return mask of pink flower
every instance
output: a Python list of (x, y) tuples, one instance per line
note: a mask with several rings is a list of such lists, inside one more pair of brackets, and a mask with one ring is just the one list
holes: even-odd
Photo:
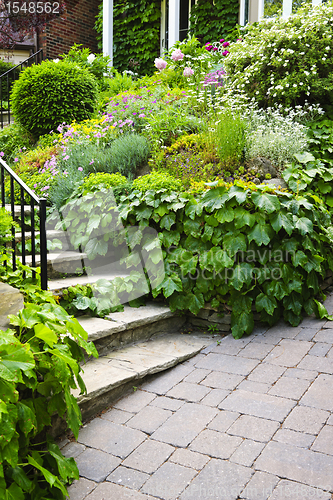
[(161, 58), (155, 58), (155, 59), (154, 63), (156, 68), (161, 71), (165, 69), (167, 65), (167, 62)]
[(69, 155), (65, 155), (67, 156), (64, 156), (63, 160), (68, 160), (69, 159)]
[(229, 42), (224, 42), (223, 45), (224, 48), (228, 47), (230, 44)]
[(67, 176), (69, 174), (67, 173), (69, 172), (65, 171), (62, 173)]
[(78, 170), (82, 172), (83, 170), (83, 168), (82, 167), (78, 167)]
[(223, 43), (225, 40), (224, 39), (220, 39), (220, 43)]
[(222, 53), (223, 56), (226, 56), (230, 53), (228, 52), (230, 51), (226, 50), (223, 52)]
[(4, 152), (1, 151), (0, 153), (0, 157), (3, 157), (4, 156)]
[(94, 163), (94, 159), (93, 158), (89, 164), (90, 165)]
[(14, 162), (18, 162), (20, 160), (16, 157), (14, 160)]
[(146, 115), (142, 113), (137, 117), (142, 118), (146, 117), (144, 116)]
[(174, 61), (182, 60), (184, 58), (184, 54), (182, 53), (180, 49), (176, 49), (172, 52), (171, 57)]
[(194, 74), (194, 70), (193, 69), (189, 67), (185, 67), (183, 73), (183, 74), (185, 77), (189, 77)]

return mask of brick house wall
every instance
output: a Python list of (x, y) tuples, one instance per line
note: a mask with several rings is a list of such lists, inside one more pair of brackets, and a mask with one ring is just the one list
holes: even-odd
[(46, 27), (43, 33), (38, 36), (38, 49), (42, 48), (44, 52), (44, 58), (52, 59), (57, 58), (60, 54), (68, 52), (74, 43), (81, 44), (85, 47), (89, 47), (93, 53), (98, 51), (96, 36), (97, 34), (93, 28), (95, 23), (95, 17), (98, 13), (98, 6), (102, 0), (66, 0), (67, 12), (65, 20), (58, 18), (50, 22)]

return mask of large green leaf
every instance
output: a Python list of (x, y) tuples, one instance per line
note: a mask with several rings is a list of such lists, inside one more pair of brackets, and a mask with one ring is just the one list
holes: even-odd
[(70, 479), (79, 479), (79, 472), (76, 464), (74, 458), (71, 457), (67, 458), (63, 456), (58, 446), (53, 443), (48, 443), (48, 450), (50, 454), (54, 457), (57, 463), (59, 473), (62, 479), (66, 482)]
[(182, 283), (180, 279), (177, 275), (173, 274), (172, 277), (166, 277), (163, 281), (159, 286), (159, 288), (163, 290), (163, 293), (166, 298), (170, 297), (175, 291), (179, 291), (178, 292), (182, 291)]
[(203, 209), (203, 205), (194, 198), (191, 198), (187, 204), (185, 210), (185, 214), (193, 220), (198, 216), (200, 217), (202, 213)]
[(88, 241), (88, 242), (85, 248), (85, 253), (86, 251), (89, 260), (94, 260), (98, 254), (99, 255), (105, 256), (107, 252), (108, 248), (108, 243), (103, 240), (105, 239), (99, 239), (95, 237)]
[(202, 232), (203, 226), (203, 222), (204, 221), (187, 219), (184, 224), (184, 230), (185, 234), (190, 235), (196, 238), (200, 236)]
[(46, 325), (42, 324), (38, 324), (34, 326), (35, 337), (42, 339), (40, 340), (42, 340), (52, 348), (54, 344), (58, 342), (58, 338), (56, 334), (49, 328)]
[(33, 457), (28, 455), (27, 460), (28, 458), (28, 463), (41, 472), (45, 480), (49, 483), (51, 487), (55, 487), (61, 490), (65, 497), (68, 496), (66, 488), (64, 486), (57, 477), (45, 468), (40, 465)]
[(230, 222), (232, 222), (234, 219), (234, 211), (232, 208), (228, 207), (224, 207), (224, 208), (217, 210), (214, 215), (217, 221), (221, 223)]
[(223, 239), (223, 247), (228, 253), (232, 258), (238, 251), (245, 252), (247, 249), (246, 237), (242, 234), (228, 233)]
[(176, 219), (176, 214), (174, 213), (169, 213), (171, 214), (165, 215), (163, 216), (160, 222), (160, 227), (169, 231), (174, 224)]
[(232, 287), (237, 290), (241, 290), (245, 282), (249, 286), (252, 280), (253, 264), (245, 262), (241, 262), (241, 263), (234, 267), (231, 271), (231, 277), (229, 282)]
[(255, 223), (255, 214), (249, 212), (249, 211), (242, 207), (236, 207), (234, 210), (235, 228), (238, 229), (242, 228), (246, 225), (252, 228)]
[(270, 296), (263, 294), (265, 293), (261, 293), (257, 296), (256, 301), (256, 308), (259, 313), (263, 310), (265, 310), (269, 315), (273, 315), (274, 311), (277, 306), (277, 303), (275, 297)]
[(312, 233), (313, 229), (313, 224), (311, 220), (305, 217), (302, 217), (298, 219), (296, 223), (296, 228), (299, 229), (300, 233), (303, 235), (307, 234), (308, 233)]
[(226, 193), (226, 187), (218, 187), (209, 190), (205, 193), (202, 199), (202, 206), (204, 206), (209, 213), (220, 208), (224, 206), (225, 202), (229, 199), (229, 193)]
[(294, 228), (292, 218), (290, 214), (285, 214), (281, 211), (279, 212), (271, 215), (270, 219), (271, 225), (273, 228), (275, 232), (279, 232), (279, 230), (283, 227), (290, 237), (292, 233)]
[(275, 195), (270, 194), (263, 192), (253, 192), (251, 196), (252, 199), (256, 207), (265, 211), (269, 214), (279, 210), (280, 208), (280, 203), (278, 197)]
[(274, 234), (272, 229), (270, 225), (266, 224), (261, 224), (257, 223), (249, 232), (248, 235), (248, 239), (250, 243), (253, 239), (259, 246), (264, 245), (268, 245), (270, 242)]

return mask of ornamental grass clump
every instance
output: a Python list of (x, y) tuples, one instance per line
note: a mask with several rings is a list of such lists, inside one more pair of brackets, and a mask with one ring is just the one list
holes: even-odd
[(232, 173), (240, 163), (243, 158), (245, 143), (245, 136), (246, 122), (237, 114), (233, 114), (230, 110), (226, 110), (220, 117), (219, 121), (216, 128), (215, 138), (217, 153), (223, 166), (227, 167), (228, 171)]
[(247, 96), (256, 100), (261, 107), (268, 107), (278, 103), (285, 107), (305, 104), (306, 100), (324, 105), (333, 105), (333, 68), (332, 47), (333, 25), (333, 7), (329, 2), (318, 6), (306, 6), (302, 8), (294, 15), (286, 19), (279, 17), (270, 20), (266, 19), (252, 25), (247, 26), (243, 39), (229, 45), (230, 54), (225, 58), (224, 63), (228, 75), (228, 87), (236, 94), (243, 90)]

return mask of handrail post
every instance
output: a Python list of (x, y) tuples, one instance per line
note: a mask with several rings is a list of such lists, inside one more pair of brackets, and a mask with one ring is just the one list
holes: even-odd
[(46, 226), (46, 205), (47, 201), (45, 198), (41, 198), (40, 201), (40, 248), (41, 270), (41, 290), (47, 290), (48, 279), (47, 278), (47, 249)]

